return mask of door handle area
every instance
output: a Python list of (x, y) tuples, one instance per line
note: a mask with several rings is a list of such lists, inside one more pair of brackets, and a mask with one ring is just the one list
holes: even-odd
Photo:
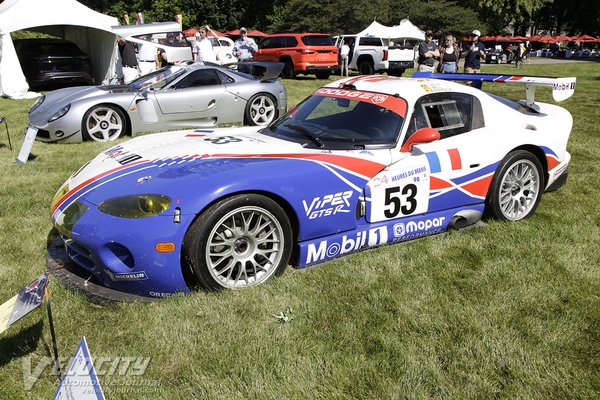
[(213, 99), (208, 103), (208, 107), (209, 109), (214, 107), (216, 105), (216, 101), (217, 100)]

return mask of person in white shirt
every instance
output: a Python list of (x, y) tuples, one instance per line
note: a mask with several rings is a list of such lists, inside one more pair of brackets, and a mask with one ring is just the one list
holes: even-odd
[(350, 49), (345, 40), (344, 40), (342, 46), (340, 50), (341, 63), (340, 68), (340, 75), (343, 76), (349, 76), (348, 65), (348, 61)]
[(213, 50), (213, 46), (211, 40), (207, 38), (207, 27), (201, 27), (196, 34), (196, 40), (193, 47), (194, 59), (195, 62), (203, 61), (204, 62), (211, 62), (216, 63), (216, 57)]
[[(157, 64), (157, 50), (155, 46), (151, 43), (145, 43), (140, 45), (139, 44), (138, 55), (138, 62), (140, 71), (140, 75), (145, 75), (150, 73), (156, 70)], [(144, 39), (146, 41), (151, 42), (151, 35), (147, 35)]]

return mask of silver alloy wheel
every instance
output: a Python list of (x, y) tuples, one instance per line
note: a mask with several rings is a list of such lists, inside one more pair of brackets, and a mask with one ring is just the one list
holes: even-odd
[(124, 120), (121, 114), (111, 107), (105, 106), (100, 106), (93, 109), (86, 118), (85, 125), (87, 135), (93, 140), (97, 142), (106, 142), (115, 140), (120, 136), (124, 129)]
[(222, 286), (228, 288), (238, 288), (254, 286), (266, 281), (276, 270), (281, 260), (284, 249), (284, 235), (282, 226), (276, 218), (270, 212), (263, 208), (255, 206), (246, 206), (232, 210), (220, 219), (211, 231), (208, 237), (205, 253), (206, 264), (212, 277)]
[(525, 217), (536, 204), (536, 200), (540, 194), (541, 181), (539, 172), (534, 163), (526, 159), (521, 159), (510, 166), (502, 178), (500, 190), (498, 194), (500, 208), (502, 213), (507, 219), (516, 221)]
[(275, 116), (276, 110), (275, 104), (274, 100), (270, 97), (266, 95), (260, 95), (253, 99), (250, 105), (250, 117), (254, 125), (262, 126), (267, 125), (272, 122)]

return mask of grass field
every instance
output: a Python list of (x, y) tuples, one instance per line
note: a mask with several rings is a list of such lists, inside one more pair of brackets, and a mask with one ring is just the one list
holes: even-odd
[[(600, 194), (600, 136), (598, 132), (600, 88), (599, 64), (574, 62), (553, 65), (528, 65), (518, 73), (549, 76), (578, 76), (576, 95), (562, 104), (574, 114), (574, 126), (568, 148), (572, 155), (569, 182), (561, 190), (544, 196), (533, 218), (517, 223), (490, 222), (485, 227), (359, 253), (305, 271), (288, 269), (282, 277), (254, 289), (216, 293), (199, 292), (156, 302), (97, 306), (63, 288), (54, 278), (49, 284), (61, 358), (70, 357), (84, 334), (94, 358), (108, 360), (100, 367), (100, 380), (108, 399), (158, 398), (167, 399), (321, 399), (482, 398), (583, 399), (600, 398)], [(32, 149), (37, 161), (21, 165), (13, 163), (23, 140), (27, 110), (33, 101), (0, 99), (0, 115), (7, 117), (14, 149), (0, 148), (0, 201), (0, 238), (4, 244), (0, 256), (0, 302), (6, 301), (45, 270), (46, 237), (50, 229), (49, 204), (54, 192), (71, 173), (110, 144), (47, 145), (36, 141)], [(50, 334), (44, 308), (33, 312), (0, 335), (0, 399), (47, 399), (52, 397), (59, 383), (45, 362), (51, 354)], [(286, 82), (291, 105), (297, 103), (323, 83), (310, 77)], [(144, 375), (134, 375), (131, 368), (122, 374), (110, 371), (111, 363), (125, 362), (117, 357), (140, 357), (148, 362)], [(497, 85), (489, 89), (512, 98), (523, 98), (522, 89)], [(485, 72), (515, 73), (514, 66), (489, 66)], [(538, 89), (538, 100), (551, 101), (549, 89)], [(7, 144), (5, 128), (0, 125), (0, 143)], [(282, 312), (291, 318), (285, 323), (274, 317)], [(31, 372), (38, 380), (23, 380)]]

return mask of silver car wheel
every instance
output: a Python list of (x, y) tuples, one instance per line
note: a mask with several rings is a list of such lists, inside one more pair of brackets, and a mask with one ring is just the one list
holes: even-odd
[(249, 107), (250, 114), (249, 116), (252, 124), (262, 126), (267, 125), (274, 120), (276, 113), (276, 109), (275, 102), (270, 96), (264, 95), (259, 95), (252, 99)]
[(121, 113), (112, 107), (108, 106), (98, 106), (89, 111), (86, 115), (84, 123), (84, 132), (88, 137), (97, 142), (106, 142), (115, 140), (123, 133), (125, 124), (124, 119)]
[(206, 264), (212, 278), (222, 286), (228, 288), (238, 288), (254, 286), (266, 281), (277, 270), (284, 252), (284, 231), (276, 217), (264, 208), (255, 206), (247, 206), (234, 209), (221, 218), (211, 231), (208, 237), (205, 253)]
[(499, 204), (502, 214), (509, 220), (519, 220), (527, 216), (530, 212), (537, 204), (537, 200), (540, 194), (541, 182), (539, 170), (534, 163), (526, 159), (521, 159), (511, 165), (502, 177), (499, 194)]

